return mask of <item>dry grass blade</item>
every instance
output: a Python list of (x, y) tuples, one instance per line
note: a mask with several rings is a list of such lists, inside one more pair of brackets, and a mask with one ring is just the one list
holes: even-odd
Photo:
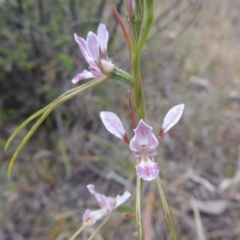
[(198, 240), (206, 240), (202, 223), (199, 210), (197, 206), (196, 201), (193, 199), (191, 199), (191, 205), (194, 213), (195, 221), (196, 225), (197, 233)]
[(191, 171), (190, 170), (187, 174), (189, 179), (190, 179), (195, 182), (200, 184), (206, 189), (211, 192), (215, 192), (216, 191), (216, 187), (207, 180), (204, 178), (199, 176), (195, 173)]
[(194, 200), (194, 207), (195, 205), (198, 209), (200, 211), (207, 214), (214, 215), (219, 215), (223, 213), (223, 212), (227, 210), (228, 206), (228, 202), (224, 200), (205, 201), (204, 201)]

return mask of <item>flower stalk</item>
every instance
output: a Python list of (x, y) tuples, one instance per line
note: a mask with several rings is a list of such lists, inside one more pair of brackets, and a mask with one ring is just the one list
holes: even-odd
[(129, 85), (132, 85), (132, 76), (126, 72), (118, 68), (115, 68), (114, 72), (112, 73), (112, 77), (115, 79), (125, 83)]
[(109, 216), (104, 219), (105, 220), (101, 222), (97, 228), (88, 239), (89, 240), (93, 240), (97, 234), (104, 226), (108, 221), (110, 219), (111, 215), (111, 213)]
[(143, 230), (141, 215), (141, 184), (142, 186), (141, 182), (141, 178), (138, 176), (137, 176), (136, 193), (136, 219), (138, 230), (139, 240), (143, 240), (144, 239)]

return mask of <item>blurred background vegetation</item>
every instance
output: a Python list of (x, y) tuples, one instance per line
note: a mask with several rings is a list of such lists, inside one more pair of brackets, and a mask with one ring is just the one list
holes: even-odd
[[(87, 66), (73, 37), (74, 31), (84, 38), (89, 30), (95, 31), (100, 22), (105, 23), (110, 33), (109, 55), (114, 63), (125, 70), (130, 71), (127, 49), (121, 32), (113, 13), (105, 0), (54, 0), (50, 1), (34, 0), (0, 0), (0, 130), (1, 167), (0, 172), (0, 240), (46, 239), (65, 240), (81, 225), (81, 215), (86, 208), (96, 208), (94, 200), (84, 187), (89, 183), (95, 184), (98, 190), (112, 196), (126, 189), (134, 193), (135, 175), (130, 152), (123, 143), (111, 136), (104, 128), (99, 118), (99, 111), (104, 110), (113, 111), (122, 118), (125, 128), (131, 132), (128, 104), (126, 100), (128, 88), (117, 81), (109, 81), (105, 84), (94, 88), (62, 105), (47, 119), (23, 150), (16, 162), (12, 181), (7, 180), (6, 171), (11, 155), (28, 128), (20, 134), (8, 152), (3, 153), (2, 149), (6, 140), (17, 126), (27, 117), (53, 100), (63, 92), (73, 87), (70, 79)], [(142, 65), (147, 112), (147, 122), (152, 125), (157, 133), (164, 116), (170, 107), (183, 102), (186, 106), (183, 119), (166, 137), (160, 147), (158, 160), (161, 168), (161, 175), (165, 182), (165, 187), (179, 239), (240, 239), (240, 197), (239, 193), (240, 169), (239, 144), (240, 130), (240, 54), (240, 14), (240, 2), (236, 0), (214, 0), (210, 1), (192, 0), (155, 0), (155, 22), (143, 54)], [(158, 195), (153, 199), (149, 197), (155, 188), (146, 183), (143, 188), (144, 200), (144, 219), (154, 219), (144, 221), (144, 225), (151, 229), (152, 239), (168, 239), (168, 232)], [(136, 239), (135, 228), (131, 220), (127, 220), (117, 214), (105, 228), (111, 230), (101, 232), (97, 239)], [(114, 2), (124, 19), (126, 14), (123, 0), (115, 0)], [(80, 239), (86, 239), (93, 229), (89, 228)]]

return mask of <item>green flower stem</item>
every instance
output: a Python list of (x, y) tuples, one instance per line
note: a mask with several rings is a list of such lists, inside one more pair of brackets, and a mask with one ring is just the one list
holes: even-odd
[(141, 215), (141, 180), (137, 175), (137, 179), (136, 194), (136, 218), (138, 229), (139, 236), (139, 240), (143, 240), (144, 239), (143, 236), (143, 231)]
[(145, 117), (145, 110), (144, 95), (142, 83), (142, 81), (140, 69), (140, 53), (136, 51), (134, 51), (132, 63), (133, 67), (133, 77), (134, 95), (135, 105), (136, 107), (139, 119), (144, 119)]
[(107, 222), (111, 216), (111, 213), (109, 216), (104, 219), (104, 221), (102, 221), (102, 222), (98, 227), (88, 239), (89, 240), (93, 240), (96, 235)]
[(177, 238), (174, 226), (172, 221), (171, 216), (169, 209), (164, 192), (162, 186), (160, 177), (158, 175), (157, 179), (157, 183), (159, 190), (162, 203), (166, 219), (169, 229), (171, 235), (171, 239), (174, 240), (178, 239)]
[(86, 225), (82, 225), (81, 228), (79, 228), (69, 240), (73, 240), (84, 230), (85, 226)]
[(66, 92), (63, 97), (59, 98), (55, 101), (48, 105), (48, 108), (46, 108), (42, 115), (32, 127), (23, 139), (17, 148), (12, 157), (9, 164), (8, 171), (8, 178), (12, 178), (11, 177), (13, 166), (17, 157), (22, 149), (33, 134), (41, 124), (51, 112), (64, 102), (68, 100), (82, 92), (103, 82), (104, 82), (110, 78), (103, 78), (95, 81), (91, 81), (90, 83), (87, 83), (69, 91), (71, 93), (66, 94)]
[(130, 85), (132, 85), (132, 76), (126, 72), (118, 68), (115, 68), (115, 69), (112, 76), (114, 78)]
[(144, 12), (144, 1), (142, 0), (137, 0), (136, 5), (136, 11), (134, 19), (134, 25), (136, 41), (138, 41), (139, 38), (141, 34), (142, 23)]

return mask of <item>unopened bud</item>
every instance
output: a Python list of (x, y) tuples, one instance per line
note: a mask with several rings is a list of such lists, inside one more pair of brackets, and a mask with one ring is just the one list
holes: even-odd
[(127, 4), (128, 14), (129, 20), (131, 20), (131, 22), (134, 18), (135, 12), (135, 6), (136, 8), (135, 4), (136, 6), (135, 0), (127, 0)]

